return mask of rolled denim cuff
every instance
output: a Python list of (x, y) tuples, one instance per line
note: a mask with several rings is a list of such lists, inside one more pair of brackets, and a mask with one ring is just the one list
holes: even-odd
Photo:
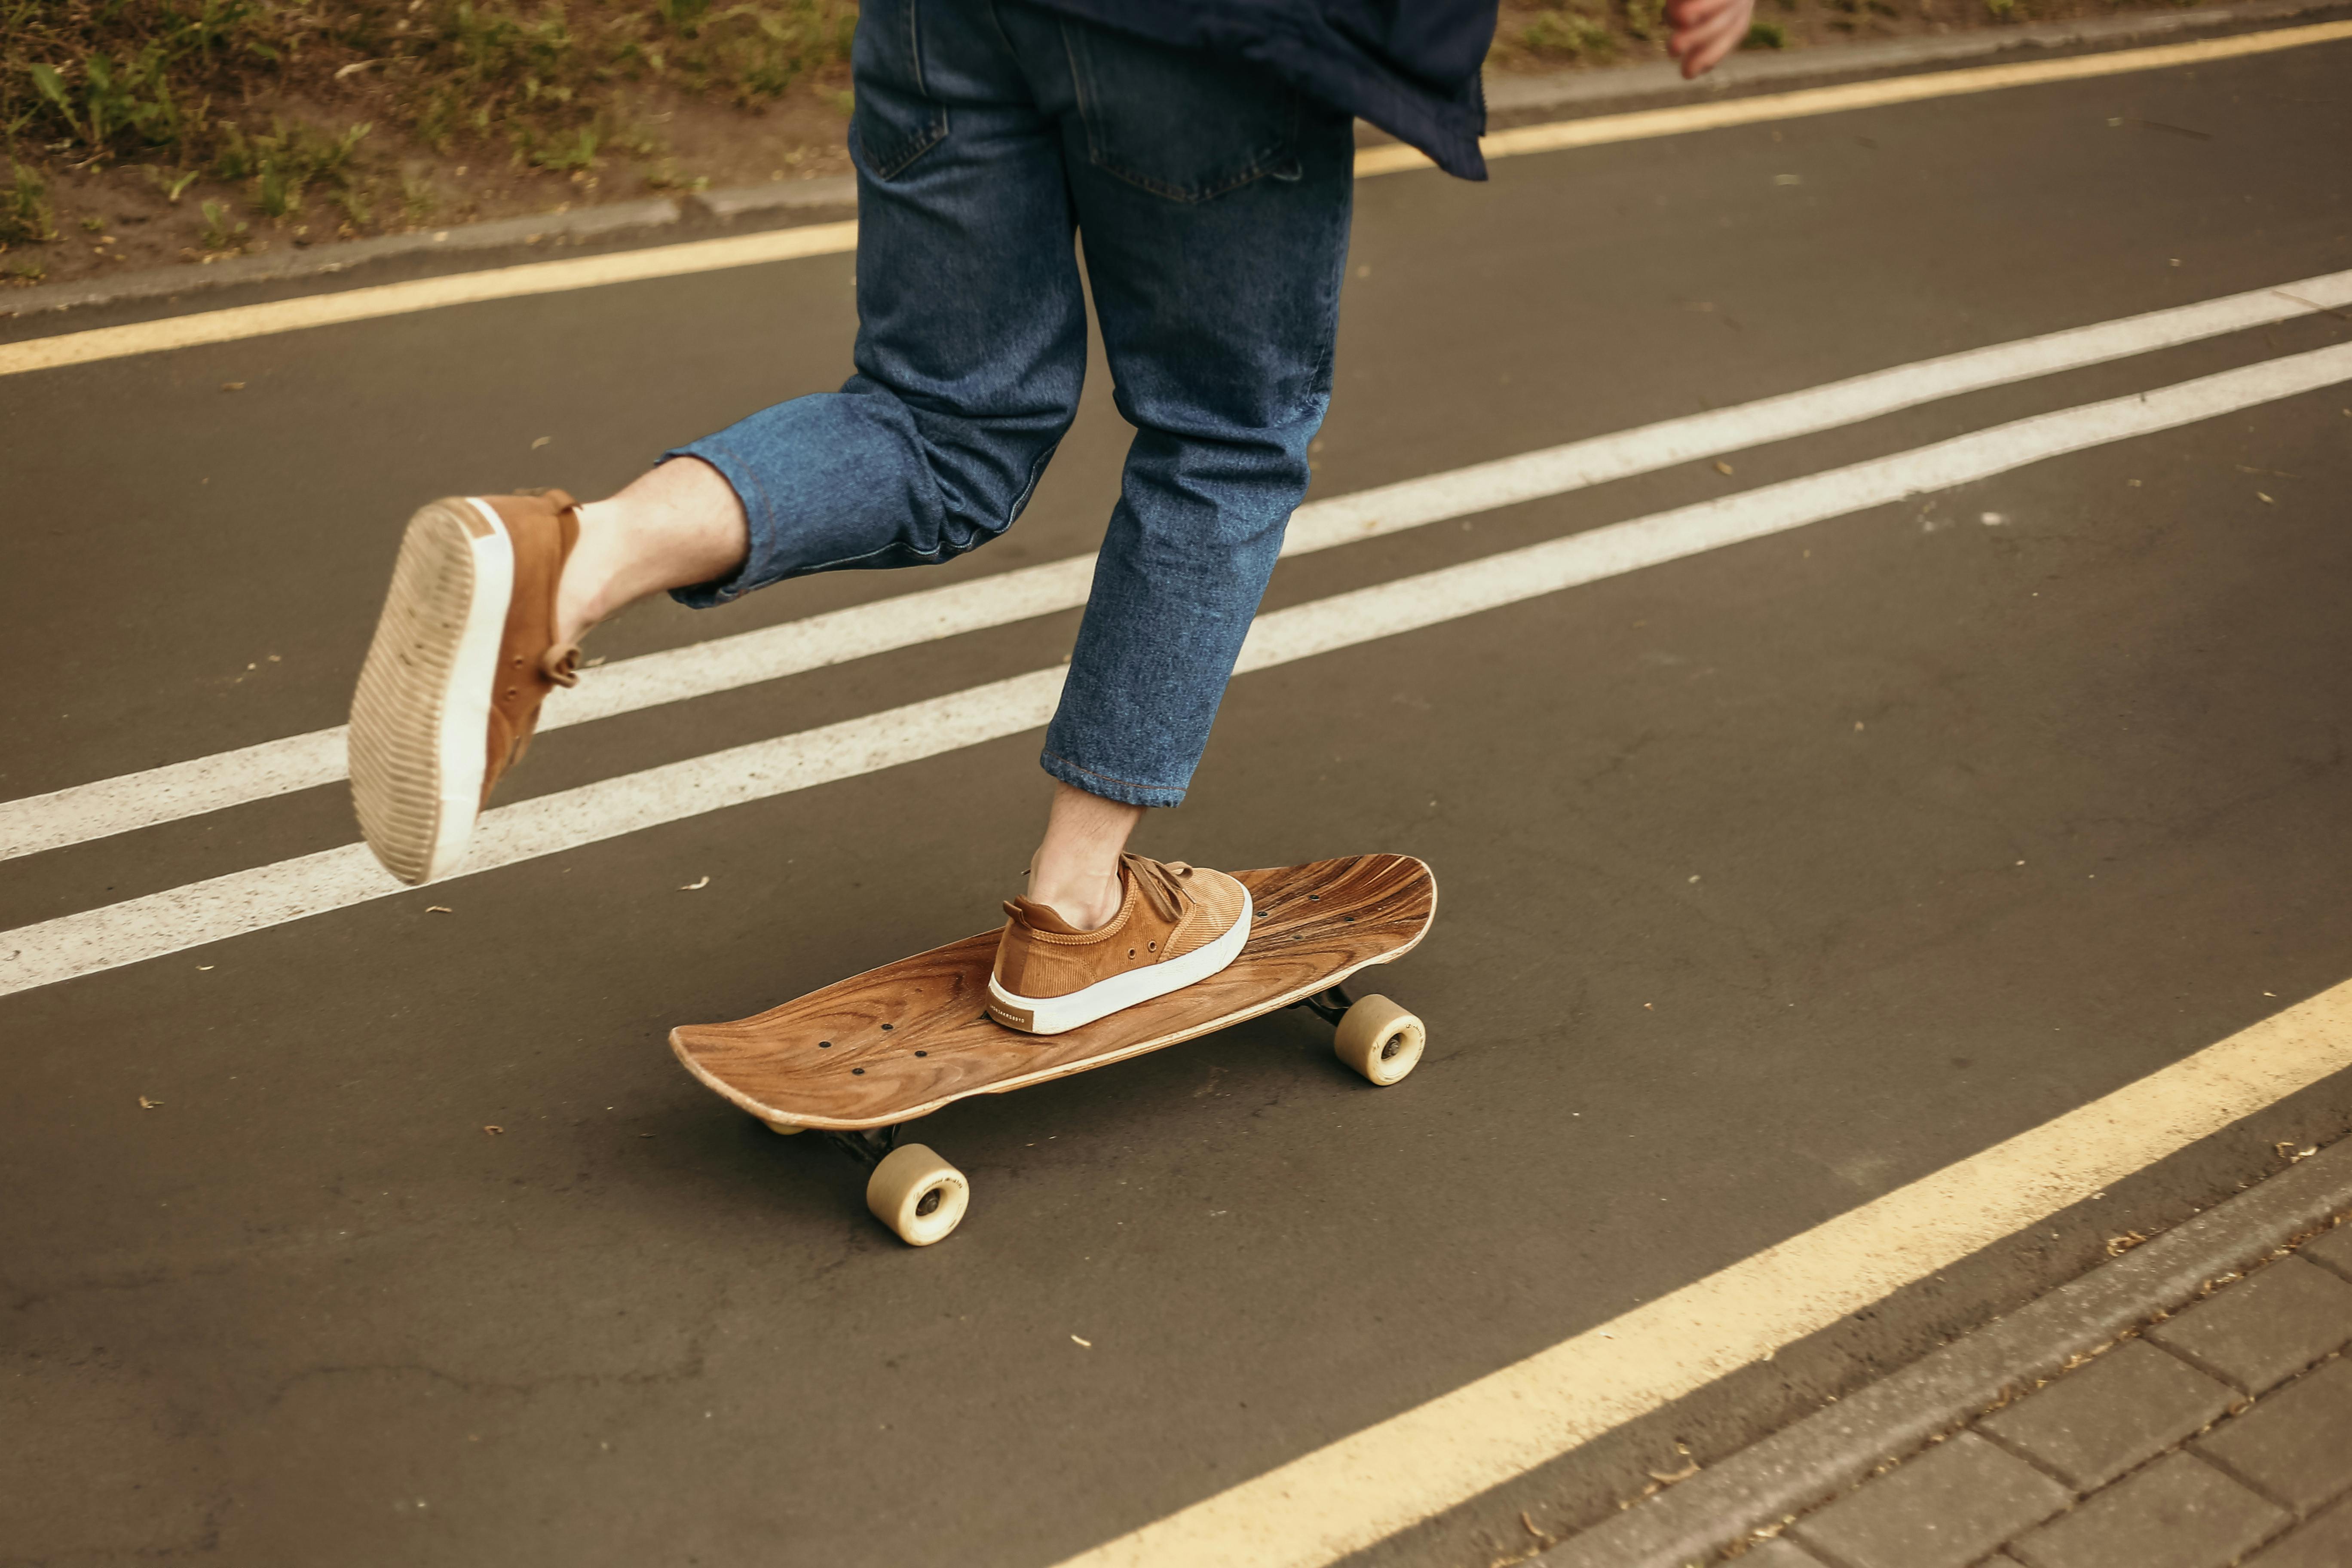
[(1144, 784), (1086, 768), (1049, 750), (1041, 753), (1040, 765), (1048, 774), (1064, 783), (1095, 795), (1126, 805), (1147, 807), (1181, 805), (1186, 794), (1184, 787)]

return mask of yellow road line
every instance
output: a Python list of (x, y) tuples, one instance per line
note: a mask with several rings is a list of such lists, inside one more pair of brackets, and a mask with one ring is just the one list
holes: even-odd
[(1259, 1568), (1318, 1568), (1471, 1498), (1829, 1325), (2329, 1075), (2352, 1068), (2352, 981), (2347, 981), (2152, 1075), (1561, 1343), (1062, 1563), (1061, 1568), (1185, 1568), (1230, 1563)]
[(373, 319), (454, 305), (562, 291), (855, 250), (856, 224), (852, 220), (743, 236), (429, 278), (40, 338), (0, 347), (0, 375)]
[[(850, 221), (433, 278), (0, 344), (0, 376), (463, 304), (688, 274), (855, 250), (857, 226)], [(1483, 139), (1487, 157), (1494, 159), (2024, 86), (2227, 59), (2352, 38), (2352, 22), (2332, 23), (2071, 58), (1957, 70), (1510, 129)], [(1431, 167), (1425, 156), (1405, 146), (1382, 146), (1359, 153), (1355, 172), (1369, 176)]]
[[(1483, 137), (1481, 147), (1488, 160), (2007, 89), (2216, 61), (2352, 38), (2352, 22), (2337, 22), (2087, 56), (1921, 74), (1729, 100), (1518, 127)], [(1427, 157), (1408, 146), (1390, 145), (1365, 150), (1356, 159), (1359, 177), (1433, 167)]]

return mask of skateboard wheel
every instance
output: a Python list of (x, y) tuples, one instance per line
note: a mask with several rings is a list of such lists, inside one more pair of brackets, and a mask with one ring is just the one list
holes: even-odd
[(968, 1206), (969, 1186), (964, 1175), (923, 1144), (904, 1144), (892, 1151), (874, 1169), (866, 1190), (869, 1210), (910, 1246), (928, 1246), (944, 1238), (957, 1227)]
[(771, 1131), (782, 1136), (796, 1135), (806, 1131), (805, 1127), (796, 1124), (776, 1121), (769, 1121), (762, 1119), (763, 1124), (767, 1126)]
[(1425, 1027), (1419, 1018), (1385, 996), (1371, 994), (1354, 1001), (1338, 1026), (1334, 1047), (1339, 1058), (1375, 1085), (1385, 1086), (1397, 1082), (1411, 1072), (1422, 1056), (1425, 1041)]

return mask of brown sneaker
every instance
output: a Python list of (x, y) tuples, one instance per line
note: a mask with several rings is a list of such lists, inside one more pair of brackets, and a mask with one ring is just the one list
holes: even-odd
[(420, 509), (408, 523), (383, 612), (354, 693), (349, 732), (349, 769), (356, 811), (369, 847), (394, 877), (415, 885), (446, 874), (461, 860), (475, 822), (499, 776), (524, 753), (547, 693), (576, 683), (577, 645), (553, 646), (555, 596), (561, 572), (579, 535), (572, 498), (551, 489), (538, 495), (443, 499)]
[(1213, 975), (1233, 963), (1248, 939), (1253, 915), (1251, 896), (1242, 882), (1226, 874), (1178, 862), (1161, 863), (1131, 854), (1122, 856), (1123, 902), (1111, 921), (1095, 931), (1078, 931), (1047, 907), (1026, 899), (1010, 900), (990, 986), (990, 1015), (1000, 1023), (1026, 1033), (1060, 1034)]

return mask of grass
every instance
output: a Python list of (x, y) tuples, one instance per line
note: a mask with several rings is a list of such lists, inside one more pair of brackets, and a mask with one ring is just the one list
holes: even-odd
[(45, 242), (56, 237), (54, 215), (47, 197), (47, 184), (32, 170), (19, 163), (14, 168), (12, 179), (5, 187), (0, 187), (0, 249), (14, 245)]
[[(434, 205), (411, 178), (394, 178), (382, 148), (388, 141), (453, 156), (570, 174), (595, 168), (616, 153), (650, 163), (667, 151), (645, 127), (638, 105), (650, 90), (712, 97), (753, 109), (845, 62), (856, 14), (852, 0), (0, 0), (0, 153), (18, 173), (14, 190), (0, 190), (0, 244), (25, 243), (47, 225), (39, 173), (143, 163), (173, 196), (200, 175), (233, 183), (261, 218), (282, 222), (321, 200), (356, 228), (382, 211), (413, 217)], [(367, 122), (349, 125), (351, 105), (362, 104)]]

